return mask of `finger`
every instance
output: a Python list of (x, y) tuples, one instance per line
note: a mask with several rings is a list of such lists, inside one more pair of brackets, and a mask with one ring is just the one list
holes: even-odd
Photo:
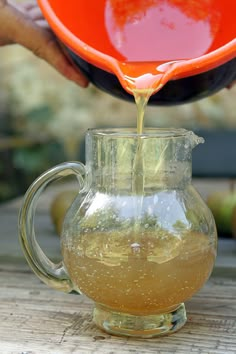
[(77, 69), (75, 69), (75, 68), (64, 54), (61, 49), (61, 48), (58, 43), (53, 36), (52, 36), (47, 43), (48, 43), (47, 48), (47, 53), (43, 53), (43, 58), (55, 68), (64, 76), (70, 80), (75, 82), (82, 87), (87, 87), (89, 83), (88, 79)]
[(31, 1), (27, 1), (20, 4), (20, 6), (26, 10), (31, 10), (33, 8), (38, 7), (37, 2), (33, 0)]
[(37, 29), (33, 37), (35, 39), (30, 42), (26, 41), (25, 46), (34, 52), (35, 55), (45, 60), (50, 64), (58, 71), (69, 80), (73, 81), (82, 87), (88, 87), (88, 81), (81, 72), (75, 69), (63, 53), (54, 36), (50, 32), (43, 29)]
[(39, 18), (39, 17), (43, 18), (42, 12), (38, 6), (36, 1), (29, 1), (21, 3), (17, 3), (16, 1), (12, 0), (8, 0), (8, 4), (19, 11), (24, 14), (28, 14), (30, 18), (32, 18), (33, 20), (34, 17)]
[(22, 7), (22, 4), (19, 4), (14, 1), (8, 0), (8, 4), (15, 8), (16, 9), (20, 12), (24, 14), (26, 13), (26, 11), (23, 5)]
[(24, 9), (24, 14), (26, 15), (38, 25), (43, 28), (48, 29), (50, 28), (41, 11), (39, 7), (33, 2), (28, 2), (28, 5), (26, 2)]
[(36, 5), (38, 4), (34, 2), (29, 2), (20, 4), (16, 3), (13, 1), (9, 1), (8, 3), (19, 11), (23, 13), (33, 20), (35, 21), (38, 20), (44, 19), (44, 17), (42, 13), (40, 8)]
[(234, 81), (226, 87), (228, 88), (226, 89), (231, 89), (235, 84), (236, 86), (236, 80)]
[(35, 21), (36, 24), (42, 28), (49, 30), (50, 27), (49, 26), (46, 20), (39, 20)]
[(27, 10), (26, 12), (29, 17), (33, 20), (36, 21), (34, 20), (39, 20), (44, 19), (44, 17), (41, 11), (38, 7), (34, 7), (32, 8)]

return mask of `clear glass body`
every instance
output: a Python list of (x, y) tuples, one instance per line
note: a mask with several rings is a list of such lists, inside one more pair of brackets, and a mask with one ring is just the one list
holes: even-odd
[[(151, 337), (173, 332), (180, 328), (187, 321), (183, 303), (199, 290), (210, 276), (216, 256), (217, 235), (213, 216), (201, 197), (192, 184), (192, 149), (203, 140), (191, 132), (181, 129), (148, 129), (140, 135), (129, 129), (113, 129), (111, 130), (89, 130), (86, 137), (86, 167), (78, 163), (67, 163), (49, 171), (39, 178), (27, 193), (20, 217), (21, 242), (28, 261), (38, 276), (46, 283), (58, 289), (83, 293), (95, 302), (94, 320), (99, 327), (113, 334), (143, 337)], [(37, 199), (43, 187), (54, 179), (71, 173), (75, 174), (83, 187), (67, 213), (61, 238), (61, 246), (63, 262), (58, 269), (43, 254), (35, 239), (32, 224)]]
[(210, 212), (200, 196), (191, 184), (191, 164), (192, 148), (202, 140), (192, 133), (184, 130), (148, 130), (140, 136), (128, 131), (111, 131), (90, 131), (87, 136), (87, 146), (86, 165), (91, 179), (89, 192), (77, 198), (67, 215), (62, 236), (62, 249), (64, 264), (76, 291), (80, 291), (95, 301), (115, 311), (136, 315), (150, 315), (170, 312), (200, 289), (208, 278), (212, 270), (216, 254), (216, 232), (215, 223)]

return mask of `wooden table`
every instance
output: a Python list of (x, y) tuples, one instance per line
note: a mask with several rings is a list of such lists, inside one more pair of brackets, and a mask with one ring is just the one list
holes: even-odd
[[(236, 354), (236, 240), (221, 240), (219, 244), (219, 254), (212, 277), (201, 291), (186, 303), (188, 318), (187, 324), (178, 332), (170, 336), (147, 340), (116, 337), (108, 335), (97, 328), (92, 321), (92, 302), (84, 296), (69, 295), (50, 289), (45, 285), (33, 274), (24, 260), (17, 239), (17, 217), (19, 205), (19, 201), (0, 206), (0, 223), (1, 227), (0, 238), (0, 354), (32, 354), (89, 353), (114, 354), (119, 353), (126, 354), (173, 353)], [(59, 258), (59, 240), (55, 234), (45, 209), (45, 203), (42, 203), (42, 207), (39, 206), (38, 217), (38, 233), (46, 235), (39, 240), (47, 249), (49, 256), (53, 259)]]

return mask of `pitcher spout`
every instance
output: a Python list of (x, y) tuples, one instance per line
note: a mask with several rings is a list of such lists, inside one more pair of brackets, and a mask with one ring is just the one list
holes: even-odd
[(202, 144), (205, 142), (204, 138), (202, 137), (200, 137), (193, 132), (192, 131), (188, 131), (188, 139), (191, 149), (194, 149), (197, 145)]

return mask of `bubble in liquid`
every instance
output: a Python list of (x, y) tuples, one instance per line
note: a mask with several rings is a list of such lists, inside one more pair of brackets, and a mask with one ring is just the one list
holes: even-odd
[(135, 253), (139, 253), (140, 251), (141, 246), (140, 245), (139, 243), (134, 243), (132, 244), (131, 245), (132, 251)]

